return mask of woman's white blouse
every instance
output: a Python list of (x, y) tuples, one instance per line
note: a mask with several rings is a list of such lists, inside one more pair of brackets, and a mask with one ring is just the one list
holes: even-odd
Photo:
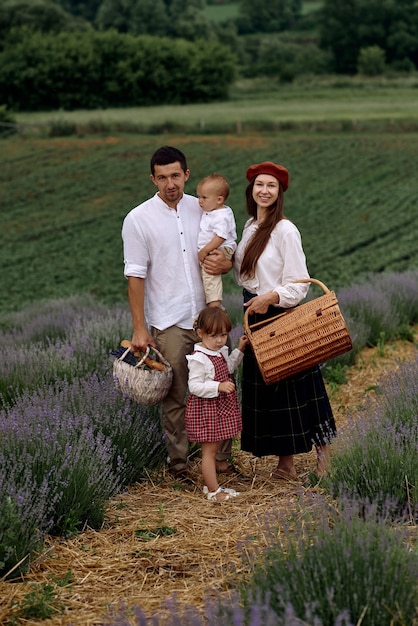
[(195, 352), (190, 355), (186, 355), (189, 371), (188, 387), (190, 392), (200, 397), (207, 398), (213, 398), (219, 396), (219, 382), (214, 380), (215, 370), (213, 363), (206, 355), (218, 356), (221, 354), (225, 357), (228, 367), (228, 371), (232, 374), (242, 361), (244, 354), (240, 350), (235, 349), (229, 354), (228, 346), (224, 346), (218, 351), (211, 351), (204, 348), (202, 344), (198, 343), (194, 347)]
[(288, 308), (296, 306), (307, 294), (310, 284), (300, 283), (291, 284), (295, 280), (303, 278), (309, 278), (306, 262), (306, 258), (302, 247), (301, 236), (296, 226), (287, 219), (280, 220), (273, 230), (266, 246), (257, 263), (254, 278), (245, 278), (240, 275), (240, 270), (246, 247), (248, 243), (258, 226), (254, 219), (250, 218), (245, 224), (241, 240), (236, 251), (234, 261), (234, 273), (237, 284), (252, 293), (258, 295), (262, 295), (273, 290), (279, 295), (280, 301), (277, 306)]

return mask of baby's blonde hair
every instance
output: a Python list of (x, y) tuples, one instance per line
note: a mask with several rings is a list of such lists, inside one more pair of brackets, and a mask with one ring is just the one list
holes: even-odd
[(228, 197), (230, 192), (229, 181), (222, 175), (215, 173), (202, 179), (198, 184), (197, 189), (199, 190), (203, 184), (208, 183), (214, 187), (216, 194), (222, 196), (225, 201)]

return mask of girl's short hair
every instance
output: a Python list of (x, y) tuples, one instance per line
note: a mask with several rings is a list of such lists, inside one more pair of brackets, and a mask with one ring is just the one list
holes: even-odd
[(232, 324), (230, 319), (225, 310), (219, 307), (207, 307), (200, 311), (199, 315), (194, 325), (195, 330), (199, 329), (206, 334), (216, 334), (226, 332), (230, 332), (232, 329)]

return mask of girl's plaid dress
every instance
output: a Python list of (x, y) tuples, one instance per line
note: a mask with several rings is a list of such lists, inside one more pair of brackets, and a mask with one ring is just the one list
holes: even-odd
[[(189, 441), (196, 442), (216, 442), (236, 437), (242, 428), (241, 413), (236, 391), (228, 394), (221, 391), (216, 397), (204, 398), (190, 393), (187, 401), (185, 417), (186, 429)], [(228, 365), (223, 355), (210, 355), (205, 353), (205, 357), (212, 362), (215, 372), (214, 381), (222, 382), (234, 379), (228, 369)]]

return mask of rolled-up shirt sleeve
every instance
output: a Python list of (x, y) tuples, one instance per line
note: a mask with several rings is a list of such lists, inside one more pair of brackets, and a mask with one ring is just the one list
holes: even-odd
[(132, 276), (142, 278), (146, 278), (149, 261), (148, 249), (142, 232), (138, 222), (134, 220), (131, 213), (125, 217), (122, 228), (122, 232), (124, 259), (124, 277)]

